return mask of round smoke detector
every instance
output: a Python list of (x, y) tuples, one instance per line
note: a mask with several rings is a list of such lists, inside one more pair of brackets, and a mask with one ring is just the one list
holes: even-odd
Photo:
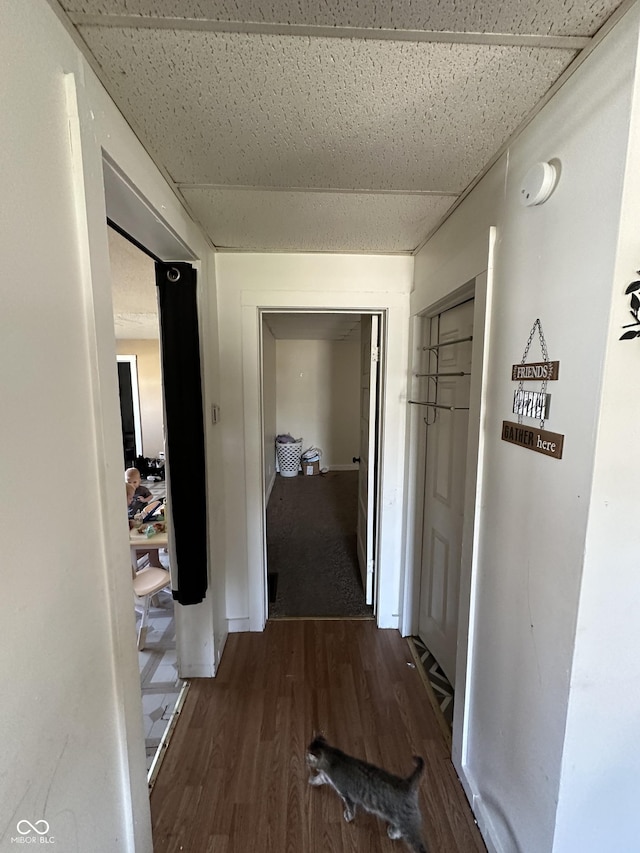
[(520, 194), (520, 201), (525, 206), (531, 206), (538, 205), (546, 201), (555, 187), (557, 179), (557, 172), (555, 167), (551, 163), (545, 162), (541, 162), (534, 165), (527, 173), (522, 182)]

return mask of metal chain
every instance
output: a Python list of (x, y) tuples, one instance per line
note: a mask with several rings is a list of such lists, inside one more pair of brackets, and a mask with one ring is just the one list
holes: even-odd
[(536, 330), (540, 322), (537, 318), (531, 330), (526, 346), (524, 353), (521, 360), (521, 364), (525, 364), (528, 353)]
[[(544, 364), (549, 364), (549, 359), (547, 347), (542, 328), (541, 323), (538, 317), (532, 327), (521, 362), (521, 366), (525, 364), (533, 338), (537, 328), (539, 335)], [(542, 395), (546, 393), (548, 377), (542, 381), (541, 390)], [(518, 394), (523, 390), (525, 381), (521, 380), (518, 387)], [(522, 424), (523, 414), (518, 414), (518, 423)], [(540, 428), (544, 430), (544, 416), (540, 421)]]
[[(545, 364), (549, 364), (549, 359), (547, 347), (540, 320), (537, 318), (536, 323), (538, 327), (543, 360)], [(547, 371), (547, 375), (541, 385), (541, 393), (546, 395), (547, 384), (549, 371)], [(543, 429), (545, 424), (544, 417), (544, 409), (543, 411), (543, 416), (540, 421), (540, 428)]]

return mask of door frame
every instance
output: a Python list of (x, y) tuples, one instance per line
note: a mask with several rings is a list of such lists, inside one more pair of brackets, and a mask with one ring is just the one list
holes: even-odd
[[(120, 777), (116, 786), (121, 795), (123, 844), (129, 849), (151, 849), (152, 840), (148, 782), (142, 725), (139, 663), (132, 623), (132, 590), (130, 573), (119, 569), (130, 564), (130, 551), (123, 511), (123, 480), (118, 474), (122, 458), (121, 421), (119, 413), (115, 337), (112, 306), (112, 280), (108, 246), (108, 220), (115, 199), (122, 201), (122, 213), (129, 208), (132, 224), (125, 229), (152, 250), (156, 241), (165, 247), (168, 261), (183, 259), (186, 253), (195, 263), (201, 263), (184, 240), (195, 243), (208, 263), (208, 247), (163, 176), (154, 166), (111, 101), (99, 91), (91, 80), (85, 81), (81, 66), (78, 70), (60, 75), (60, 119), (66, 114), (70, 203), (74, 205), (79, 280), (83, 287), (78, 317), (86, 336), (89, 417), (94, 420), (95, 510), (100, 519), (92, 553), (104, 600), (104, 622), (103, 641), (113, 664), (112, 693), (108, 699), (114, 710), (112, 741)], [(214, 633), (189, 613), (188, 623), (187, 664), (202, 657), (201, 649), (212, 650), (214, 645), (206, 639)], [(192, 675), (214, 675), (214, 664), (200, 667)], [(170, 221), (186, 235), (183, 241)], [(149, 239), (140, 236), (145, 228)]]
[(326, 290), (265, 289), (240, 290), (236, 309), (240, 314), (241, 333), (237, 351), (238, 377), (242, 386), (239, 396), (244, 433), (242, 442), (244, 470), (236, 463), (236, 477), (241, 478), (246, 528), (240, 557), (245, 567), (248, 613), (229, 618), (230, 631), (263, 631), (266, 624), (264, 530), (264, 464), (260, 385), (261, 369), (261, 310), (303, 312), (309, 310), (334, 313), (344, 311), (357, 314), (378, 313), (384, 317), (383, 341), (385, 354), (381, 377), (380, 461), (379, 466), (378, 570), (376, 584), (376, 621), (380, 628), (398, 628), (402, 583), (402, 558), (403, 550), (401, 502), (398, 497), (404, 494), (404, 440), (385, 441), (386, 434), (404, 439), (406, 428), (406, 376), (408, 349), (409, 293), (404, 291), (349, 291), (338, 289), (330, 292), (328, 302)]
[[(374, 592), (373, 599), (373, 613), (375, 617), (378, 609), (378, 550), (380, 517), (381, 447), (381, 433), (384, 393), (383, 373), (385, 362), (386, 341), (385, 337), (386, 323), (386, 311), (382, 309), (377, 310), (371, 309), (353, 310), (342, 308), (328, 308), (324, 309), (271, 307), (262, 306), (257, 309), (259, 368), (259, 419), (261, 436), (265, 434), (264, 413), (264, 372), (263, 355), (264, 351), (263, 330), (263, 318), (267, 315), (276, 313), (307, 314), (342, 314), (359, 316), (366, 315), (377, 316), (379, 323), (378, 331), (379, 341), (379, 374), (378, 378), (379, 390), (377, 394), (374, 466), (374, 476), (375, 490), (373, 502), (374, 515), (373, 530), (373, 546), (372, 551), (374, 564), (373, 581)], [(269, 495), (265, 472), (264, 444), (262, 440), (260, 459), (261, 485), (260, 496), (261, 500), (260, 513), (263, 545), (262, 550), (262, 585), (261, 596), (263, 604), (263, 625), (267, 622), (269, 609), (268, 592), (268, 576), (266, 514)], [(247, 525), (250, 526), (249, 508), (247, 508)]]
[[(374, 593), (376, 570), (376, 551), (378, 536), (376, 521), (379, 516), (378, 499), (378, 482), (380, 406), (379, 384), (382, 353), (382, 318), (378, 313), (367, 314), (367, 338), (363, 339), (361, 326), (360, 355), (359, 369), (360, 411), (359, 421), (360, 431), (356, 539), (357, 560), (361, 575), (366, 604), (375, 606)], [(363, 419), (366, 414), (366, 453), (363, 453)], [(366, 501), (363, 501), (363, 487), (366, 483)], [(370, 453), (373, 445), (374, 454)], [(367, 384), (363, 384), (366, 376)], [(364, 392), (366, 387), (366, 400)]]
[[(474, 298), (474, 316), (471, 375), (464, 500), (464, 519), (462, 536), (457, 649), (454, 712), (452, 739), (452, 760), (468, 796), (472, 796), (472, 788), (466, 777), (467, 735), (472, 712), (470, 693), (472, 679), (478, 554), (480, 537), (478, 527), (483, 474), (486, 371), (488, 360), (492, 286), (492, 275), (490, 266), (465, 282), (412, 318), (412, 337), (411, 394), (417, 394), (418, 348), (421, 343), (421, 325), (433, 317), (469, 299)], [(405, 603), (402, 633), (406, 636), (417, 633), (420, 583), (422, 517), (424, 508), (425, 452), (421, 422), (424, 413), (420, 406), (412, 406), (409, 416), (408, 483), (411, 495), (407, 510), (407, 582), (405, 588)]]
[[(108, 249), (108, 229), (113, 229), (148, 257), (154, 268), (153, 276), (155, 281), (155, 266), (158, 261), (190, 263), (196, 271), (199, 289), (201, 285), (202, 262), (153, 205), (147, 200), (127, 174), (103, 147), (101, 151), (102, 185), (105, 217), (99, 223), (106, 252), (107, 270), (110, 292), (112, 287), (112, 272)], [(204, 606), (184, 608), (175, 601), (174, 614), (179, 673), (182, 678), (215, 676), (214, 660), (202, 662), (199, 649), (203, 647), (203, 639), (209, 632), (204, 629), (202, 616), (195, 613)], [(137, 356), (116, 354), (116, 361), (130, 361), (132, 366), (131, 372), (136, 414), (136, 446), (143, 455)], [(136, 720), (142, 708), (142, 697), (139, 690), (139, 668), (135, 651), (137, 691), (132, 695), (127, 693), (125, 702), (136, 707)], [(145, 796), (148, 803), (150, 781), (158, 771), (159, 765), (155, 760), (150, 769), (145, 771)], [(167, 547), (173, 576), (176, 560), (174, 539), (170, 535)], [(139, 752), (139, 730), (127, 731), (127, 741)], [(160, 371), (163, 421), (166, 425), (164, 389), (164, 376), (160, 351)], [(171, 460), (167, 458), (165, 473), (167, 490), (169, 489)], [(115, 333), (112, 321), (108, 330), (116, 343)], [(160, 330), (158, 326), (158, 343), (161, 349)], [(129, 607), (132, 601), (130, 591), (128, 597)], [(216, 649), (218, 661), (221, 651)], [(135, 650), (135, 636), (132, 645)]]

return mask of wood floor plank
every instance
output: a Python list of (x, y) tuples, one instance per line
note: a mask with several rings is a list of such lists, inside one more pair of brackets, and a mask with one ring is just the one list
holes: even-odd
[(412, 755), (422, 754), (426, 766), (420, 789), (425, 838), (431, 853), (484, 853), (485, 849), (449, 755), (445, 739), (418, 672), (412, 665), (411, 649), (396, 631), (379, 631), (372, 620), (290, 620), (269, 622), (264, 633), (230, 635), (217, 678), (193, 680), (151, 797), (155, 853), (359, 853), (401, 853), (403, 845), (388, 838), (385, 825), (375, 817), (359, 812), (352, 823), (344, 822), (342, 801), (329, 786), (309, 787), (305, 757), (307, 743), (319, 730), (339, 748), (405, 776), (413, 769)]

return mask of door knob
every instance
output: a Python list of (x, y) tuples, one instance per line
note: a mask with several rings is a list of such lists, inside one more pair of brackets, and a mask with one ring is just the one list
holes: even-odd
[(352, 459), (353, 463), (359, 463), (360, 461), (360, 457), (355, 457), (355, 455)]

